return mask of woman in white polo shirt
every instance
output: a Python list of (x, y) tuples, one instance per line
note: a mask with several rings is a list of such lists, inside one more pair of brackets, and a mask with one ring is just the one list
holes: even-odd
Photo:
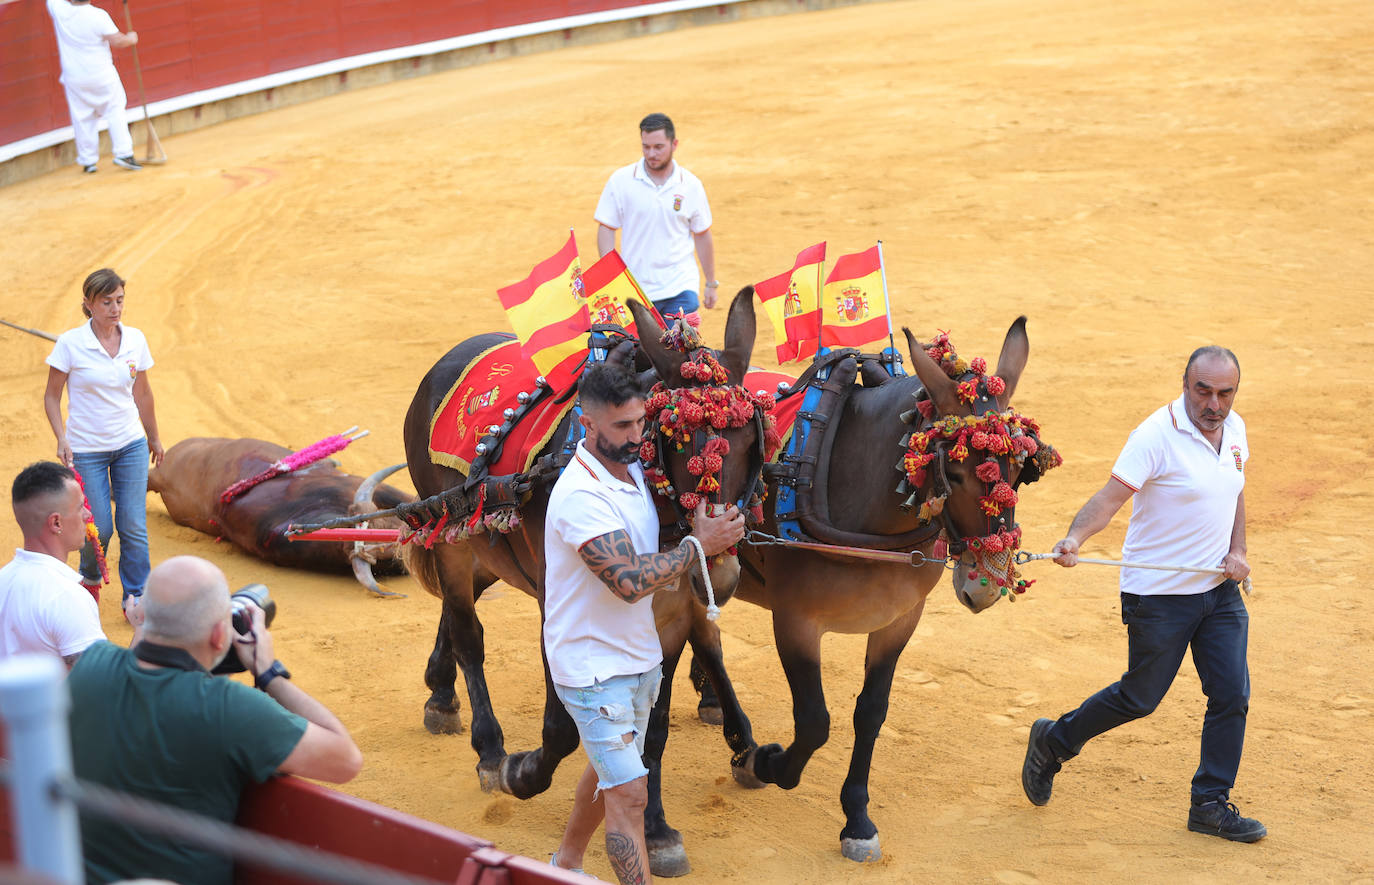
[[(146, 372), (154, 364), (143, 333), (121, 323), (125, 295), (123, 278), (107, 267), (89, 274), (83, 285), (83, 312), (90, 321), (61, 335), (46, 361), (50, 368), (44, 401), (47, 418), (57, 439), (57, 458), (80, 473), (103, 546), (117, 529), (120, 547), (119, 574), (126, 606), (130, 596), (141, 596), (150, 567), (146, 525), (146, 499), (149, 462), (160, 464), (164, 453), (156, 422), (153, 396)], [(97, 597), (101, 579), (91, 544), (82, 549), (80, 564), (83, 585)], [(68, 391), (68, 417), (64, 426), (60, 399), (64, 386)]]

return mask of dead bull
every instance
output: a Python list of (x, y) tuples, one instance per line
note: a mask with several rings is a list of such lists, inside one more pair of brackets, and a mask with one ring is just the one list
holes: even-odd
[[(402, 574), (398, 544), (356, 544), (333, 541), (287, 541), (286, 530), (292, 523), (316, 523), (343, 516), (390, 508), (416, 498), (381, 481), (405, 465), (401, 464), (378, 471), (366, 479), (341, 472), (332, 459), (321, 460), (302, 469), (260, 483), (225, 505), (220, 496), (233, 483), (258, 475), (293, 450), (258, 439), (194, 438), (179, 442), (168, 450), (162, 464), (149, 473), (149, 490), (160, 494), (171, 518), (179, 524), (234, 543), (243, 550), (270, 563), (316, 571), (352, 572), (367, 589), (380, 596), (401, 596), (381, 589), (373, 574), (374, 564), (382, 574)], [(371, 524), (373, 528), (405, 528), (399, 519), (380, 519)]]

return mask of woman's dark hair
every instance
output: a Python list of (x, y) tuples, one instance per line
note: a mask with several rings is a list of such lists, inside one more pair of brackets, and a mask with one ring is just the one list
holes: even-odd
[(103, 268), (91, 273), (85, 280), (82, 287), (83, 295), (82, 312), (88, 319), (92, 315), (86, 304), (95, 299), (111, 293), (124, 286), (126, 281), (111, 268)]

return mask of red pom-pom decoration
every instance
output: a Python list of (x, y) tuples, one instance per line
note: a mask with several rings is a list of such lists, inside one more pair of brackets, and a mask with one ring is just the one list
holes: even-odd
[(975, 475), (981, 480), (986, 483), (994, 483), (999, 481), (1002, 477), (1000, 464), (993, 460), (987, 460), (975, 468)]

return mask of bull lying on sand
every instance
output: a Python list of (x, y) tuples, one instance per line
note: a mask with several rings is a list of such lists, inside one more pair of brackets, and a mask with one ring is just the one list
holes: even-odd
[[(380, 481), (405, 464), (383, 469), (365, 479), (341, 472), (333, 460), (322, 460), (302, 469), (262, 482), (225, 504), (220, 495), (234, 483), (255, 476), (290, 454), (291, 450), (267, 441), (252, 439), (194, 438), (179, 442), (168, 450), (161, 465), (149, 473), (149, 490), (160, 494), (171, 518), (177, 523), (230, 541), (247, 552), (270, 563), (316, 571), (352, 572), (375, 595), (402, 596), (380, 589), (373, 575), (374, 563), (385, 574), (402, 574), (397, 544), (362, 545), (333, 541), (287, 541), (286, 530), (292, 523), (316, 523), (342, 516), (389, 508), (416, 498)], [(378, 519), (372, 528), (405, 528), (399, 519)]]

